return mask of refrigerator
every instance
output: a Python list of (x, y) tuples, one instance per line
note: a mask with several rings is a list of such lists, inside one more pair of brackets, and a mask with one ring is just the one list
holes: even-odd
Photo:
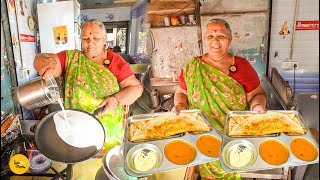
[(43, 3), (37, 4), (38, 20), (39, 27), (40, 45), (40, 53), (57, 53), (66, 50), (81, 49), (80, 38), (81, 25), (80, 8), (80, 4), (75, 0), (72, 1), (62, 1), (47, 3)]

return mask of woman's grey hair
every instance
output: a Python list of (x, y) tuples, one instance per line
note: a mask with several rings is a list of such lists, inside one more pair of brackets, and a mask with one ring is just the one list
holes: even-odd
[(106, 33), (106, 29), (102, 21), (95, 19), (89, 19), (91, 20), (87, 20), (82, 26), (81, 29), (83, 29), (86, 25), (90, 24), (94, 24), (99, 26), (102, 30), (102, 31), (104, 34), (104, 35), (108, 34)]
[(209, 24), (216, 22), (224, 24), (227, 29), (228, 33), (230, 38), (232, 38), (232, 31), (229, 24), (225, 20), (221, 19), (211, 19), (207, 25), (207, 28)]

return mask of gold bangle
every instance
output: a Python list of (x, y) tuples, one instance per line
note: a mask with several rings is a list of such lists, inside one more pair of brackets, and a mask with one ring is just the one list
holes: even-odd
[(120, 102), (118, 98), (114, 95), (111, 97), (114, 97), (117, 101), (117, 106), (121, 105), (120, 104)]

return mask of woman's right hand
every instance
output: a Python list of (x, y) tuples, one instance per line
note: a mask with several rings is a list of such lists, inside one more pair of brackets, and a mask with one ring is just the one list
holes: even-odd
[(60, 61), (57, 55), (55, 54), (45, 54), (41, 53), (36, 55), (34, 63), (34, 68), (39, 72), (37, 73), (45, 79), (49, 77), (57, 77), (61, 75), (61, 68)]
[(179, 114), (181, 110), (187, 110), (189, 108), (188, 103), (187, 95), (187, 91), (183, 89), (178, 86), (174, 95), (174, 102), (175, 106), (173, 107), (171, 111), (177, 114)]
[(183, 105), (180, 103), (176, 105), (172, 108), (171, 112), (173, 112), (177, 114), (179, 114), (181, 110), (187, 110), (188, 108)]

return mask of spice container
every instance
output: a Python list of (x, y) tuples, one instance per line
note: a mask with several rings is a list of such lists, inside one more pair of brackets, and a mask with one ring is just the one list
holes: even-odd
[(185, 15), (180, 15), (179, 18), (182, 25), (185, 25), (187, 22), (187, 16)]
[(170, 18), (168, 17), (164, 17), (164, 25), (168, 27), (169, 26), (171, 25), (170, 20)]
[(179, 20), (177, 16), (172, 16), (171, 18), (171, 22), (172, 26), (180, 25), (179, 24)]
[(191, 25), (195, 24), (195, 16), (193, 15), (188, 15), (188, 18)]

